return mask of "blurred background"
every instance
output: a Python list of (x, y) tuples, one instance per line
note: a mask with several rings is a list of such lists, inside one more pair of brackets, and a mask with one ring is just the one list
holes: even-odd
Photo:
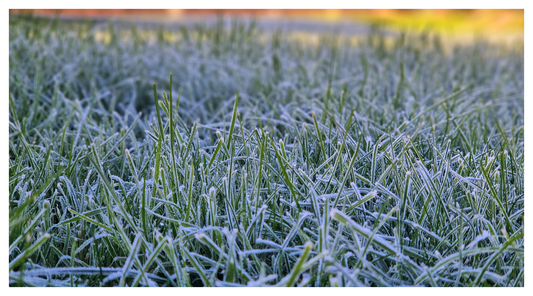
[(278, 9), (181, 9), (47, 9), (22, 10), (12, 9), (9, 13), (24, 14), (46, 17), (57, 17), (65, 19), (87, 18), (101, 20), (113, 19), (118, 20), (129, 20), (149, 22), (183, 22), (206, 19), (215, 19), (220, 16), (231, 18), (251, 18), (268, 27), (274, 24), (283, 24), (290, 29), (299, 29), (310, 31), (317, 30), (309, 24), (317, 24), (335, 26), (349, 33), (364, 31), (364, 27), (373, 24), (378, 24), (393, 31), (404, 30), (416, 31), (429, 30), (462, 40), (473, 40), (480, 37), (490, 41), (512, 41), (523, 40), (524, 32), (524, 10), (472, 9), (325, 9), (292, 9), (288, 10)]

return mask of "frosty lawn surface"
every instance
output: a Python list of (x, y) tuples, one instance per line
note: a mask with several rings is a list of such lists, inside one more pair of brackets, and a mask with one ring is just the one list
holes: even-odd
[(330, 34), (309, 38), (284, 32), (262, 32), (252, 25), (236, 22), (178, 29), (152, 28), (122, 23), (65, 22), (11, 16), (9, 43), (9, 210), (9, 281), (12, 286), (468, 286), (524, 286), (524, 108), (523, 45), (492, 45), (479, 41), (471, 45), (450, 46), (433, 34), (388, 36), (377, 29), (356, 40)]

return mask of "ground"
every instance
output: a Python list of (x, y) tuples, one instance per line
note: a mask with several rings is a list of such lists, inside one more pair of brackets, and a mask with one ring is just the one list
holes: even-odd
[(9, 278), (11, 286), (524, 286), (524, 107), (524, 44), (494, 44), (480, 40), (467, 44), (453, 44), (435, 33), (393, 33), (371, 26), (357, 35), (326, 31), (311, 34), (286, 30), (269, 30), (254, 22), (224, 21), (185, 26), (157, 26), (122, 22), (63, 21), (11, 15), (10, 20), (9, 95)]

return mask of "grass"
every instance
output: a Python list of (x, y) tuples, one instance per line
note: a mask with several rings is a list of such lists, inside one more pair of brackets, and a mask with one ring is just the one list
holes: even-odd
[(439, 35), (386, 35), (377, 28), (354, 43), (343, 36), (320, 36), (317, 44), (284, 32), (264, 33), (251, 23), (173, 28), (119, 23), (67, 22), (11, 15), (10, 19), (9, 96), (9, 281), (11, 286), (516, 286), (524, 286), (524, 63), (523, 47), (490, 45), (482, 41), (445, 50)]

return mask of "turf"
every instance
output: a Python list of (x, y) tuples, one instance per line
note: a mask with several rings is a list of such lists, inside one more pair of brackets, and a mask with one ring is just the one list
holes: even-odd
[(18, 286), (524, 286), (524, 44), (500, 45), (479, 41), (455, 46), (433, 33), (389, 34), (376, 27), (365, 36), (311, 35), (261, 31), (253, 22), (172, 27), (125, 23), (69, 22), (11, 15), (9, 32), (9, 284)]

